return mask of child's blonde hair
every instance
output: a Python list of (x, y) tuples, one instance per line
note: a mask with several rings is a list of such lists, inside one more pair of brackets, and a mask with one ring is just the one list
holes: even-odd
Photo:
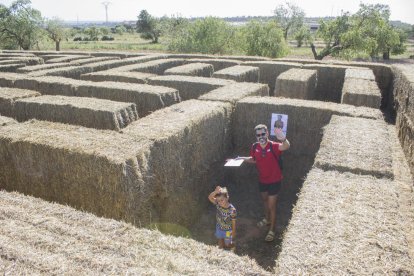
[(226, 187), (222, 187), (221, 186), (220, 191), (216, 196), (218, 197), (223, 196), (227, 198), (229, 198), (229, 196), (228, 191)]

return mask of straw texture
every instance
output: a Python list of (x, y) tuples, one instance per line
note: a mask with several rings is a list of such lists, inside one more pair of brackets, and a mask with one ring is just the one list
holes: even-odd
[(213, 77), (216, 78), (228, 79), (233, 80), (239, 82), (258, 82), (259, 80), (259, 68), (251, 66), (247, 66), (238, 65), (230, 67), (214, 72)]
[(194, 76), (207, 77), (211, 77), (214, 71), (213, 65), (205, 63), (201, 63), (197, 62), (199, 63), (192, 63), (179, 66), (168, 69), (164, 71), (164, 75), (175, 75)]
[(275, 97), (276, 96), (291, 98), (308, 99), (310, 100), (315, 98), (315, 92), (317, 81), (317, 70), (297, 69), (290, 69), (282, 73), (277, 77), (276, 81), (276, 85), (274, 93)]
[(40, 96), (40, 93), (34, 91), (14, 88), (0, 88), (0, 114), (4, 116), (13, 117), (15, 118), (15, 104), (16, 100), (20, 99), (25, 98)]

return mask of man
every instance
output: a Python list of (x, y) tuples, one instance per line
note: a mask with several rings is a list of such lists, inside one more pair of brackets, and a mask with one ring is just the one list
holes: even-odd
[(258, 224), (259, 227), (270, 226), (267, 234), (264, 240), (269, 242), (273, 241), (275, 236), (276, 210), (277, 197), (281, 187), (281, 182), (283, 178), (282, 172), (279, 163), (279, 159), (283, 151), (284, 151), (290, 148), (290, 144), (283, 133), (282, 128), (275, 128), (274, 132), (276, 137), (280, 142), (274, 142), (269, 139), (269, 134), (267, 126), (263, 124), (255, 126), (255, 131), (257, 143), (253, 144), (250, 153), (250, 157), (238, 157), (249, 163), (255, 163), (259, 174), (259, 188), (263, 202), (265, 218), (261, 220)]

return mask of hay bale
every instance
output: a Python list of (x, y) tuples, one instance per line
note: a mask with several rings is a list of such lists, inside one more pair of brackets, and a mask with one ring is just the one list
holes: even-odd
[(160, 86), (154, 86), (143, 84), (135, 84), (115, 82), (102, 82), (80, 81), (75, 90), (75, 95), (79, 97), (90, 97), (115, 101), (134, 103), (136, 104), (139, 116), (143, 117), (154, 111), (174, 104), (180, 101), (180, 99), (178, 91), (174, 89)]
[(381, 92), (378, 87), (376, 82), (371, 80), (359, 78), (345, 78), (344, 85), (343, 84), (341, 103), (349, 104), (357, 106), (365, 106), (375, 108), (380, 108), (381, 104)]
[(15, 62), (18, 63), (23, 63), (27, 65), (36, 65), (43, 64), (44, 62), (42, 58), (36, 57), (26, 56), (28, 57), (12, 57), (9, 59), (17, 61)]
[(214, 78), (218, 78), (234, 80), (240, 82), (258, 82), (259, 80), (259, 68), (257, 67), (249, 66), (235, 65), (237, 66), (230, 67), (214, 72), (213, 76)]
[(404, 114), (414, 123), (414, 73), (413, 75), (414, 66), (412, 65), (405, 66), (401, 65), (395, 65), (392, 67), (395, 78), (394, 81), (394, 87), (392, 93), (394, 97), (395, 107), (395, 111), (398, 113)]
[(6, 73), (0, 72), (0, 87), (14, 87), (14, 84), (16, 80), (19, 80), (27, 78), (26, 76), (20, 74), (14, 73)]
[(6, 126), (8, 125), (17, 123), (17, 121), (12, 118), (3, 116), (0, 115), (0, 126)]
[(215, 180), (210, 178), (212, 174), (215, 179), (230, 146), (230, 121), (232, 109), (232, 105), (227, 103), (206, 101), (188, 100), (157, 111), (152, 114), (133, 123), (124, 129), (122, 133), (135, 139), (146, 138), (154, 142), (147, 165), (153, 178), (149, 179), (147, 184), (154, 188), (158, 193), (154, 205), (161, 215), (161, 220), (177, 223), (181, 225), (188, 225), (194, 222), (200, 216), (200, 212), (204, 211), (208, 203), (205, 197)]
[(90, 58), (92, 56), (88, 55), (70, 55), (66, 56), (49, 59), (45, 62), (48, 64), (53, 63), (58, 63), (74, 61), (84, 59)]
[(348, 67), (347, 66), (323, 64), (303, 64), (303, 69), (317, 70), (317, 74), (318, 78), (317, 85), (315, 93), (315, 100), (325, 101), (329, 101), (337, 103), (340, 103), (341, 99), (341, 93), (344, 81), (345, 71)]
[(182, 76), (159, 76), (155, 77), (152, 77), (147, 80), (150, 85), (157, 85), (169, 87), (177, 89), (182, 100), (195, 99), (204, 94), (215, 89), (234, 83), (234, 81), (221, 79), (209, 78), (198, 77)]
[(358, 117), (374, 119), (384, 119), (381, 111), (375, 109), (363, 107), (358, 107), (335, 103), (271, 97), (248, 97), (237, 102), (234, 114), (233, 143), (238, 154), (245, 156), (248, 152), (252, 143), (256, 140), (253, 129), (258, 123), (265, 123), (270, 129), (271, 113), (287, 114), (289, 119), (288, 123), (287, 136), (292, 145), (288, 154), (309, 156), (313, 158), (319, 149), (319, 145), (322, 138), (322, 128), (329, 123), (332, 115), (337, 115), (353, 117)]
[(0, 72), (16, 72), (16, 71), (18, 68), (26, 66), (24, 63), (19, 63), (15, 62), (17, 63), (9, 64), (0, 65)]
[(170, 68), (182, 65), (184, 64), (184, 59), (157, 59), (153, 60), (137, 64), (134, 64), (118, 67), (113, 70), (120, 71), (128, 71), (137, 72), (150, 73), (160, 75), (164, 73), (164, 71)]
[(108, 129), (118, 131), (125, 127), (132, 122), (138, 119), (138, 115), (135, 104), (131, 103), (123, 103), (106, 100), (89, 98), (58, 96), (45, 95), (34, 98), (15, 100), (15, 116), (18, 121), (25, 121), (30, 119), (34, 119), (78, 125), (98, 129)]
[(205, 63), (189, 63), (191, 64), (187, 64), (179, 66), (173, 67), (164, 71), (164, 75), (175, 75), (194, 76), (207, 77), (211, 77), (214, 71), (213, 65)]
[(337, 116), (333, 116), (329, 124), (325, 127), (322, 141), (319, 150), (315, 159), (315, 166), (327, 170), (337, 170), (341, 172), (349, 172), (359, 174), (371, 175), (377, 177), (393, 178), (391, 146), (388, 137), (388, 133), (386, 123), (381, 120), (375, 120), (360, 118), (353, 118)]
[(406, 233), (404, 233), (404, 221), (401, 216), (398, 201), (399, 195), (393, 182), (389, 180), (334, 171), (325, 172), (315, 167), (308, 175), (302, 189), (297, 203), (294, 209), (293, 216), (283, 240), (282, 249), (276, 262), (275, 274), (284, 275), (375, 275), (379, 274), (392, 275), (410, 275), (414, 273), (413, 260), (408, 248)]
[(34, 77), (18, 79), (14, 82), (14, 86), (18, 88), (25, 89), (34, 90), (39, 92), (42, 94), (58, 95), (71, 96), (75, 96), (75, 92), (77, 85), (85, 83), (83, 81), (75, 80), (68, 78), (47, 76), (45, 77)]
[(345, 70), (345, 79), (350, 78), (364, 79), (365, 80), (375, 81), (375, 77), (373, 72), (371, 69), (365, 68), (350, 68)]
[(297, 69), (290, 69), (282, 73), (277, 77), (276, 82), (274, 94), (276, 96), (291, 98), (307, 99), (310, 100), (315, 98), (315, 92), (317, 81), (317, 70)]
[(81, 75), (80, 79), (83, 80), (88, 80), (96, 82), (107, 81), (117, 82), (136, 83), (144, 84), (147, 83), (148, 79), (157, 75), (153, 74), (137, 72), (119, 72), (111, 70), (106, 70), (108, 71), (103, 71), (90, 73)]
[(409, 118), (407, 114), (403, 113), (397, 113), (396, 122), (396, 126), (398, 130), (398, 136), (405, 155), (407, 161), (409, 165), (412, 175), (414, 175), (414, 125), (413, 121)]
[(37, 65), (27, 66), (20, 68), (17, 69), (16, 72), (21, 73), (30, 73), (36, 71), (40, 71), (50, 69), (65, 67), (69, 67), (70, 65), (71, 64), (65, 62), (63, 63), (54, 63)]
[(241, 61), (235, 60), (226, 59), (218, 58), (191, 58), (193, 59), (189, 59), (185, 60), (185, 64), (198, 63), (205, 63), (213, 65), (214, 71), (218, 71), (228, 67), (239, 65), (241, 64)]
[(56, 58), (66, 57), (68, 55), (61, 54), (51, 53), (43, 54), (43, 53), (38, 55), (46, 62), (48, 60)]
[(0, 65), (5, 65), (16, 64), (16, 60), (0, 60)]
[(0, 88), (0, 114), (6, 116), (15, 118), (15, 104), (16, 100), (20, 99), (40, 96), (40, 93), (34, 91), (14, 88)]
[(150, 215), (157, 219), (157, 214), (152, 211), (150, 199), (155, 193), (146, 183), (146, 159), (148, 155), (150, 142), (146, 140), (132, 139), (115, 131), (101, 130), (51, 122), (31, 120), (27, 122), (0, 127), (0, 186), (9, 191), (17, 191), (52, 201), (70, 205), (79, 209), (91, 212), (97, 215), (137, 223), (141, 221), (144, 225), (150, 221)]
[(245, 65), (258, 67), (260, 71), (259, 82), (263, 83), (267, 83), (270, 89), (270, 95), (274, 97), (275, 82), (278, 76), (282, 73), (290, 69), (295, 68), (301, 68), (303, 64), (299, 63), (286, 62), (272, 61), (247, 61), (242, 64)]
[(225, 59), (234, 59), (242, 61), (271, 61), (271, 59), (266, 57), (252, 56), (220, 56), (220, 58)]
[(76, 60), (70, 61), (69, 64), (79, 65), (83, 65), (93, 63), (105, 61), (115, 61), (119, 60), (119, 58), (115, 56), (111, 56), (107, 57), (103, 56), (104, 57), (92, 57)]
[(0, 212), (7, 215), (2, 218), (2, 226), (0, 230), (0, 238), (2, 242), (2, 250), (0, 270), (5, 275), (33, 274), (38, 275), (42, 274), (53, 275), (61, 274), (68, 275), (90, 275), (103, 274), (124, 275), (128, 274), (137, 275), (204, 275), (208, 274), (221, 275), (271, 275), (247, 256), (239, 256), (210, 245), (204, 244), (191, 239), (162, 234), (158, 231), (153, 231), (142, 228), (136, 228), (129, 224), (102, 218), (62, 205), (50, 203), (39, 199), (15, 193), (0, 192)]
[(70, 78), (76, 79), (80, 79), (80, 76), (83, 74), (89, 73), (93, 71), (93, 69), (87, 65), (82, 65), (84, 66), (70, 66), (61, 68), (57, 68), (42, 70), (31, 72), (28, 75), (32, 77), (51, 76), (56, 76)]
[(230, 84), (220, 88), (211, 91), (199, 97), (200, 100), (220, 101), (233, 103), (234, 106), (235, 103), (243, 98), (251, 96), (269, 96), (269, 90), (268, 86), (264, 84), (254, 83), (233, 83), (235, 84)]

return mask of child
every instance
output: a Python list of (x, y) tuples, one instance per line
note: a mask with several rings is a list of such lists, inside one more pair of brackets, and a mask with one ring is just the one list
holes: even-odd
[(227, 189), (228, 188), (217, 186), (215, 190), (208, 196), (208, 199), (215, 205), (217, 210), (216, 217), (216, 230), (215, 234), (218, 239), (218, 244), (220, 248), (230, 249), (234, 247), (233, 242), (236, 235), (236, 217), (237, 213), (235, 208), (229, 201), (229, 197)]

